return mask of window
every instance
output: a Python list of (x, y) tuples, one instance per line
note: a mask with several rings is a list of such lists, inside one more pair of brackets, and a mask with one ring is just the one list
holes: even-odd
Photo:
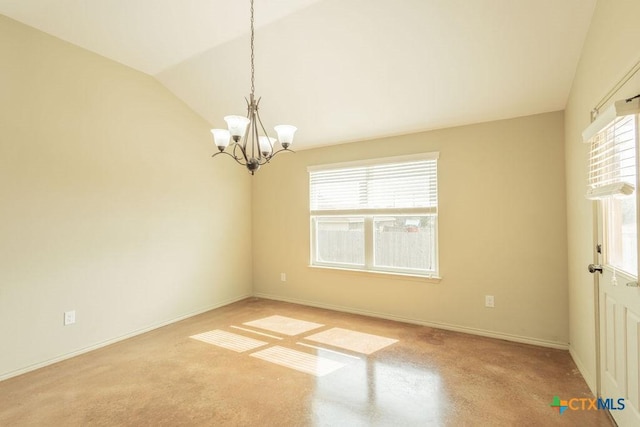
[(591, 147), (589, 159), (589, 185), (587, 193), (588, 198), (601, 201), (604, 241), (604, 263), (636, 277), (638, 268), (637, 209), (636, 194), (635, 190), (637, 183), (636, 155), (638, 134), (637, 123), (639, 117), (635, 114), (618, 116), (590, 139)]
[(359, 162), (310, 167), (311, 264), (316, 266), (385, 272), (432, 277), (438, 276), (437, 237), (437, 163), (438, 153), (427, 153), (419, 155), (396, 157)]
[(609, 265), (628, 273), (633, 276), (637, 275), (638, 264), (637, 239), (636, 203), (634, 197), (630, 196), (622, 199), (612, 198), (603, 201), (603, 208), (605, 248), (605, 262)]

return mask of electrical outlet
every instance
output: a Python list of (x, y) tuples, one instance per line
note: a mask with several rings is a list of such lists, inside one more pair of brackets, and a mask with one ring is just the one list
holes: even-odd
[(280, 279), (282, 282), (286, 282), (286, 273), (281, 273), (280, 275)]
[(494, 296), (490, 295), (486, 295), (485, 298), (485, 307), (494, 308), (495, 306)]
[(76, 319), (76, 314), (75, 310), (70, 311), (64, 312), (64, 324), (65, 326), (70, 325), (75, 323)]

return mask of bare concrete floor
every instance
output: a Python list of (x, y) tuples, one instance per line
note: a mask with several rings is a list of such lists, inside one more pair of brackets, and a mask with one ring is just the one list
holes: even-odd
[[(0, 383), (0, 425), (5, 426), (453, 426), (613, 426), (604, 411), (567, 410), (562, 414), (550, 406), (555, 395), (563, 399), (593, 397), (567, 352), (296, 305), (260, 299), (248, 299)], [(323, 325), (294, 335), (296, 329), (280, 332), (243, 324), (272, 316), (280, 316)], [(236, 335), (241, 346), (247, 343), (243, 337), (265, 342), (254, 349), (237, 351), (222, 347), (239, 344), (228, 338)], [(272, 352), (275, 347), (285, 354), (275, 363), (251, 355), (261, 351)], [(189, 337), (218, 329), (217, 345)], [(333, 343), (327, 344), (307, 338), (329, 330), (318, 337)], [(376, 335), (387, 340), (357, 334), (352, 332)], [(355, 342), (364, 337), (368, 346)], [(314, 363), (324, 369), (314, 373)]]

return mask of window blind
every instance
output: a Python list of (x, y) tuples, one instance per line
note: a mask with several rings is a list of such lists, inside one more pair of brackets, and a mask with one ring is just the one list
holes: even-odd
[(600, 199), (617, 195), (628, 195), (634, 192), (636, 184), (636, 148), (638, 115), (634, 114), (618, 117), (591, 138), (591, 147), (589, 155), (589, 169), (587, 199)]
[(375, 209), (437, 208), (437, 156), (432, 156), (435, 158), (386, 163), (382, 158), (381, 163), (358, 166), (341, 167), (333, 169), (310, 170), (310, 210), (316, 211), (358, 210)]

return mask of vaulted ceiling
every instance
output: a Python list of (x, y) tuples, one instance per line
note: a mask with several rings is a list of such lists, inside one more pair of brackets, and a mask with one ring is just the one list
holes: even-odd
[[(262, 96), (261, 113), (264, 125), (293, 124), (299, 127), (294, 144), (297, 149), (520, 116), (564, 109), (596, 0), (255, 0), (256, 28), (256, 96)], [(249, 0), (0, 0), (0, 13), (155, 77), (214, 127), (224, 127), (223, 115), (247, 113), (244, 100), (250, 89), (249, 46)]]

